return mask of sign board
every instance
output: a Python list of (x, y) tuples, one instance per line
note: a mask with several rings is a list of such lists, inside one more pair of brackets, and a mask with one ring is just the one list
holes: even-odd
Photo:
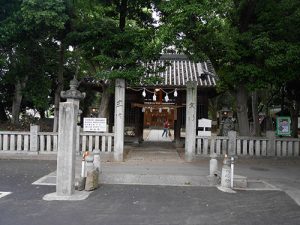
[(107, 123), (107, 119), (105, 118), (84, 118), (83, 121), (83, 131), (102, 132), (106, 132)]
[(291, 134), (291, 118), (289, 117), (277, 117), (276, 122), (276, 132), (278, 136), (290, 136)]
[(203, 118), (198, 120), (198, 135), (201, 136), (211, 136), (211, 130), (212, 124), (212, 120), (207, 119)]

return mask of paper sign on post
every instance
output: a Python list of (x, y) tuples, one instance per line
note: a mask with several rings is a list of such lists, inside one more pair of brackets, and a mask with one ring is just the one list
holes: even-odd
[(107, 118), (84, 118), (83, 121), (83, 131), (103, 132), (106, 132), (107, 122)]

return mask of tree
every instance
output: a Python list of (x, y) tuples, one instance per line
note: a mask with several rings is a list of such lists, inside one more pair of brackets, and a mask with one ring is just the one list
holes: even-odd
[(114, 79), (119, 78), (124, 78), (129, 83), (134, 83), (139, 82), (145, 71), (145, 68), (142, 63), (158, 57), (161, 48), (155, 39), (155, 31), (152, 20), (153, 21), (150, 9), (152, 1), (142, 1), (138, 0), (132, 1), (123, 0), (121, 1), (107, 1), (101, 5), (94, 2), (88, 7), (82, 7), (75, 13), (80, 14), (80, 18), (78, 18), (75, 30), (69, 37), (73, 44), (76, 50), (80, 52), (82, 58), (88, 66), (88, 71), (82, 71), (82, 76), (89, 76), (89, 78), (99, 85), (102, 91), (99, 109), (99, 117), (108, 117), (108, 108), (111, 95), (111, 89)]
[[(254, 95), (253, 102), (253, 118), (257, 122), (256, 98), (255, 95), (256, 90), (266, 88), (270, 83), (274, 84), (293, 79), (298, 72), (298, 47), (299, 31), (295, 26), (299, 23), (299, 5), (298, 1), (290, 1), (284, 0), (278, 1), (270, 0), (266, 1), (260, 0), (248, 0), (198, 1), (194, 0), (188, 2), (180, 0), (175, 0), (162, 3), (160, 7), (167, 41), (172, 42), (181, 48), (184, 52), (197, 60), (204, 60), (209, 58), (213, 63), (220, 78), (221, 86), (236, 94), (237, 108), (240, 135), (249, 135), (248, 112), (247, 99), (248, 101), (249, 91), (253, 91)], [(283, 67), (288, 67), (290, 60), (296, 60), (297, 62), (292, 68), (290, 75), (284, 77), (282, 71)]]
[[(26, 1), (18, 1), (16, 0), (4, 5), (4, 11), (7, 12), (6, 8), (9, 9), (5, 16), (2, 17), (0, 30), (2, 34), (0, 40), (1, 52), (6, 58), (4, 68), (4, 75), (7, 82), (15, 85), (12, 108), (12, 123), (18, 123), (21, 103), (25, 92), (28, 81), (32, 84), (31, 88), (27, 88), (27, 91), (32, 91), (36, 80), (44, 81), (48, 79), (41, 78), (40, 76), (46, 76), (44, 69), (44, 61), (45, 57), (42, 53), (43, 42), (49, 39), (49, 32), (59, 29), (63, 26), (66, 18), (63, 13), (64, 7), (63, 2), (59, 0), (51, 1), (30, 0)], [(44, 87), (46, 91), (44, 96), (48, 97), (46, 92), (49, 85), (42, 86), (38, 86), (41, 94), (41, 87)], [(27, 97), (31, 96), (32, 99), (33, 95), (28, 92)], [(37, 100), (36, 97), (32, 100)], [(34, 101), (37, 102), (41, 103), (41, 101)]]

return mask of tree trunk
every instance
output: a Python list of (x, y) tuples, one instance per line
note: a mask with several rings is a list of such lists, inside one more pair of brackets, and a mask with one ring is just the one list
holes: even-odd
[(61, 42), (59, 54), (59, 62), (57, 82), (57, 86), (55, 92), (55, 100), (54, 107), (55, 105), (54, 112), (54, 119), (53, 128), (53, 132), (57, 132), (58, 130), (59, 112), (60, 95), (60, 94), (63, 89), (64, 77), (63, 78), (64, 66), (64, 55), (65, 51), (64, 47), (63, 42)]
[(124, 31), (125, 29), (126, 22), (127, 12), (127, 8), (128, 0), (121, 0), (120, 7), (119, 7), (120, 9), (119, 14), (120, 12), (119, 23), (119, 27), (121, 31)]
[(258, 107), (258, 101), (257, 90), (256, 90), (252, 92), (252, 109), (253, 125), (253, 136), (260, 136), (260, 126), (259, 122)]
[(0, 102), (0, 121), (4, 122), (8, 120), (8, 118), (6, 114), (4, 106), (2, 102)]
[(294, 138), (298, 138), (298, 123), (299, 107), (299, 102), (295, 101), (294, 102), (294, 103), (292, 107), (290, 107), (291, 119), (291, 124), (292, 122), (291, 127), (292, 135)]
[(12, 109), (12, 124), (19, 124), (19, 117), (21, 104), (23, 96), (22, 92), (26, 85), (26, 84), (28, 77), (26, 76), (23, 80), (17, 79), (15, 86), (14, 94), (13, 98)]
[(248, 110), (247, 104), (248, 94), (246, 88), (242, 85), (237, 88), (236, 96), (237, 100), (237, 113), (239, 129), (239, 135), (242, 136), (249, 136), (250, 134), (249, 129)]
[(107, 86), (103, 85), (102, 93), (100, 103), (98, 114), (98, 117), (103, 118), (108, 118), (109, 114), (109, 108), (111, 93), (110, 94), (109, 83)]

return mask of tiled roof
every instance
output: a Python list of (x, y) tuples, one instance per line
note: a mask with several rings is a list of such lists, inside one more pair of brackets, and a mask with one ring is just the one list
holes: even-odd
[[(155, 69), (160, 66), (165, 66), (165, 70), (157, 75), (162, 78), (162, 82), (158, 82), (153, 86), (175, 86), (179, 87), (181, 86), (185, 86), (187, 81), (197, 81), (197, 85), (203, 87), (215, 87), (216, 85), (217, 77), (210, 61), (204, 62), (199, 62), (197, 63), (190, 60), (185, 55), (181, 54), (165, 54), (161, 56), (159, 60), (147, 64), (147, 66), (150, 66)], [(155, 76), (152, 74), (147, 74), (146, 76)]]

